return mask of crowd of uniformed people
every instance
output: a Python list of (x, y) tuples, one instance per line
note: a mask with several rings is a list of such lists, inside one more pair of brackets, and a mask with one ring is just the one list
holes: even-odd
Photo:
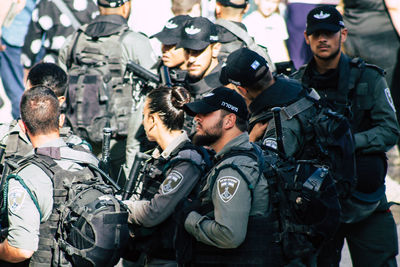
[[(0, 266), (94, 266), (86, 261), (76, 261), (74, 254), (87, 259), (91, 257), (103, 263), (96, 266), (266, 266), (339, 266), (344, 240), (348, 243), (353, 266), (397, 266), (398, 242), (396, 226), (385, 195), (385, 178), (387, 170), (386, 152), (397, 144), (400, 130), (384, 69), (344, 54), (343, 45), (350, 34), (340, 12), (332, 5), (316, 6), (304, 15), (307, 22), (303, 37), (312, 54), (311, 59), (298, 69), (288, 62), (276, 62), (265, 47), (257, 44), (240, 21), (248, 7), (248, 0), (216, 0), (215, 21), (192, 14), (201, 1), (175, 1), (175, 11), (186, 8), (185, 15), (179, 12), (167, 22), (160, 32), (150, 37), (160, 42), (162, 56), (157, 62), (149, 37), (130, 30), (127, 23), (131, 9), (131, 0), (97, 0), (99, 15), (85, 22), (79, 14), (75, 19), (83, 23), (57, 46), (57, 37), (46, 53), (57, 51), (58, 59), (53, 63), (39, 62), (29, 69), (19, 107), (19, 118), (0, 126), (2, 172), (0, 221), (1, 225)], [(316, 100), (348, 118), (353, 137), (357, 183), (348, 197), (340, 202), (342, 213), (338, 214), (336, 231), (310, 253), (288, 258), (275, 236), (273, 224), (279, 219), (272, 215), (274, 198), (271, 194), (271, 183), (263, 176), (260, 162), (249, 152), (254, 150), (253, 143), (279, 151), (286, 158), (305, 159), (308, 152), (304, 126), (308, 124), (296, 118), (297, 113), (313, 114), (312, 106)], [(70, 188), (67, 181), (35, 164), (35, 159), (46, 157), (64, 171), (85, 173), (87, 165), (99, 166), (98, 172), (106, 172), (111, 178), (104, 182), (112, 187), (116, 196), (128, 213), (126, 220), (118, 223), (130, 226), (128, 243), (108, 262), (98, 249), (95, 256), (63, 247), (57, 240), (60, 234), (55, 217), (67, 196), (60, 194), (62, 188)], [(132, 100), (105, 105), (113, 114), (127, 102), (128, 108), (123, 125), (114, 128), (113, 117), (99, 128), (90, 124), (84, 130), (76, 126), (93, 116), (89, 101), (101, 102), (102, 92), (112, 100), (111, 90), (120, 82), (129, 84)], [(138, 73), (126, 71), (131, 61), (160, 78), (158, 82), (146, 80)], [(92, 95), (79, 94), (79, 88), (85, 88), (89, 75), (102, 77)], [(83, 64), (85, 70), (101, 70), (104, 65), (112, 70), (108, 76), (101, 72), (73, 72)], [(69, 1), (63, 1), (60, 21), (73, 20), (67, 12)], [(281, 106), (281, 121), (277, 122), (270, 110)], [(46, 17), (34, 13), (41, 27), (48, 27)], [(91, 140), (93, 132), (105, 138), (100, 141)], [(82, 12), (86, 10), (71, 0), (73, 6)], [(73, 74), (78, 85), (71, 90)], [(393, 85), (400, 77), (393, 76)], [(64, 251), (63, 260), (57, 251)], [(107, 64), (95, 64), (104, 59)], [(112, 129), (108, 137), (105, 129)]]

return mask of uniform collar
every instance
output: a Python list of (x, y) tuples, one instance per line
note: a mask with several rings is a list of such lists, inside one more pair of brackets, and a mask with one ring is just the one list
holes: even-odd
[(162, 157), (166, 159), (169, 157), (170, 157), (171, 153), (175, 151), (181, 144), (190, 140), (188, 137), (186, 132), (184, 131), (182, 131), (182, 133), (174, 139), (173, 140), (166, 148), (161, 154)]
[(185, 82), (187, 87), (192, 95), (192, 96), (197, 97), (203, 94), (211, 91), (211, 90), (216, 88), (222, 86), (221, 82), (219, 81), (219, 77), (223, 62), (219, 62), (217, 66), (206, 76), (203, 79), (199, 80), (193, 80), (188, 76), (190, 75), (186, 75), (186, 80)]
[(119, 15), (99, 15), (101, 16), (97, 16), (93, 22), (89, 24), (85, 30), (85, 34), (86, 34), (91, 37), (103, 37), (118, 34), (121, 30), (121, 26), (126, 25), (127, 27), (127, 20), (123, 17)]
[(182, 131), (182, 132), (180, 135), (173, 139), (171, 143), (167, 146), (165, 150), (161, 152), (161, 151), (160, 147), (158, 147), (153, 151), (152, 156), (153, 158), (157, 158), (161, 157), (165, 159), (168, 159), (172, 153), (176, 151), (181, 145), (182, 144), (188, 141), (190, 141), (186, 132), (184, 131)]
[(247, 132), (244, 132), (230, 141), (223, 147), (221, 151), (218, 152), (215, 156), (216, 159), (222, 158), (224, 154), (228, 153), (229, 152), (233, 149), (239, 149), (248, 150), (252, 148), (252, 146), (249, 141), (249, 136)]

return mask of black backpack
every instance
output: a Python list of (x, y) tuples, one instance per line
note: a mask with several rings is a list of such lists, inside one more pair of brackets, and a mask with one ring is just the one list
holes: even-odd
[[(261, 147), (253, 143), (253, 150), (234, 149), (222, 157), (219, 162), (231, 157), (245, 155), (258, 162), (260, 170), (260, 179), (266, 179), (269, 186), (271, 213), (264, 218), (264, 227), (263, 231), (258, 230), (258, 236), (249, 230), (251, 234), (241, 246), (232, 250), (220, 249), (196, 242), (196, 252), (193, 256), (196, 263), (214, 262), (218, 260), (228, 264), (233, 264), (246, 253), (256, 253), (247, 260), (249, 265), (258, 261), (264, 262), (260, 265), (277, 266), (288, 263), (294, 259), (305, 259), (316, 254), (323, 244), (331, 238), (338, 228), (340, 221), (340, 205), (334, 182), (328, 169), (321, 166), (312, 161), (298, 161), (293, 158), (286, 157), (276, 150), (266, 147)], [(212, 188), (219, 171), (229, 167), (235, 169), (241, 176), (247, 184), (253, 200), (253, 192), (258, 182), (251, 183), (236, 164), (226, 164), (219, 167), (216, 173), (210, 178)], [(213, 206), (201, 207), (208, 211), (212, 210)]]
[(132, 92), (133, 84), (129, 79), (124, 79), (125, 70), (123, 70), (121, 61), (122, 55), (121, 42), (126, 33), (130, 33), (128, 26), (124, 25), (117, 34), (108, 36), (106, 41), (100, 41), (98, 37), (91, 37), (85, 34), (85, 26), (79, 29), (75, 34), (72, 47), (68, 54), (69, 56), (67, 63), (69, 79), (69, 87), (66, 91), (66, 116), (67, 122), (72, 128), (74, 133), (85, 139), (97, 144), (102, 141), (102, 129), (107, 125), (112, 128), (117, 135), (122, 136), (126, 136), (128, 132), (128, 122), (133, 104)]
[[(350, 123), (347, 117), (329, 108), (326, 104), (319, 100), (313, 95), (315, 91), (311, 89), (311, 93), (292, 104), (286, 107), (281, 108), (279, 114), (280, 120), (286, 120), (295, 119), (300, 123), (301, 129), (301, 133), (305, 139), (300, 150), (294, 157), (299, 160), (310, 160), (315, 162), (328, 168), (330, 173), (336, 184), (337, 191), (341, 199), (347, 199), (354, 190), (357, 181), (356, 172), (355, 145)], [(275, 119), (270, 122), (267, 131), (275, 127)]]
[(128, 214), (126, 206), (114, 196), (116, 190), (106, 182), (111, 179), (95, 165), (74, 159), (84, 169), (77, 171), (68, 171), (61, 168), (47, 152), (36, 148), (36, 154), (19, 162), (18, 168), (11, 174), (7, 176), (7, 183), (9, 179), (17, 179), (24, 187), (41, 213), (39, 206), (34, 195), (17, 174), (19, 170), (30, 164), (34, 164), (42, 169), (51, 179), (53, 183), (53, 197), (54, 201), (52, 213), (49, 219), (40, 226), (39, 248), (32, 257), (31, 262), (42, 263), (44, 258), (49, 266), (93, 266), (115, 266), (121, 257), (121, 251), (127, 244), (129, 233), (127, 222)]
[(264, 176), (268, 181), (270, 196), (270, 201), (273, 215), (278, 219), (279, 225), (274, 235), (274, 241), (280, 244), (284, 257), (284, 261), (288, 262), (293, 259), (300, 258), (306, 258), (313, 255), (320, 249), (323, 244), (331, 238), (338, 228), (340, 221), (340, 209), (339, 198), (336, 190), (335, 183), (329, 169), (325, 168), (314, 161), (304, 161), (286, 157), (277, 151), (267, 147), (262, 148), (255, 144), (253, 145), (260, 168)]

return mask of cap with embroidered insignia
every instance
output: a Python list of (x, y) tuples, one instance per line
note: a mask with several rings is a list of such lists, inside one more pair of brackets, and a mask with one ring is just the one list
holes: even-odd
[(334, 32), (338, 32), (340, 29), (345, 27), (342, 16), (335, 7), (331, 6), (320, 6), (315, 8), (308, 13), (307, 18), (306, 35), (310, 35), (319, 30), (324, 30)]
[(114, 8), (119, 7), (126, 3), (127, 2), (131, 0), (97, 0), (98, 5), (103, 7), (110, 8)]
[(221, 109), (223, 109), (235, 114), (236, 115), (241, 118), (247, 120), (249, 115), (247, 107), (245, 101), (243, 97), (233, 90), (225, 87), (220, 87), (215, 89), (209, 94), (205, 96), (200, 100), (186, 104), (185, 104), (183, 108), (190, 116), (194, 116), (197, 114), (207, 114), (215, 111)]
[(182, 47), (186, 49), (198, 50), (202, 50), (206, 48), (210, 44), (218, 42), (218, 34), (217, 29), (214, 23), (212, 23), (209, 19), (202, 17), (196, 17), (187, 21), (187, 22), (182, 32), (181, 41), (177, 44), (177, 48)]
[(191, 17), (187, 15), (179, 15), (174, 17), (169, 20), (168, 21), (162, 30), (162, 31), (150, 37), (151, 38), (156, 37), (162, 44), (167, 45), (174, 45), (178, 43), (181, 39), (182, 30), (184, 27), (186, 23)]
[(225, 85), (231, 83), (237, 85), (249, 85), (253, 84), (262, 78), (267, 73), (269, 69), (268, 65), (266, 61), (262, 56), (255, 52), (247, 48), (241, 48), (231, 53), (228, 57), (225, 64), (221, 70), (220, 77), (220, 82)]

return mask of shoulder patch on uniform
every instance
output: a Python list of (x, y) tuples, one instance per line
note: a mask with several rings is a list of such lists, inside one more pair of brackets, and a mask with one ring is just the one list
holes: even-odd
[(175, 170), (172, 170), (162, 184), (161, 186), (161, 190), (163, 194), (168, 194), (175, 190), (183, 180), (183, 175), (179, 172)]
[(396, 111), (393, 100), (391, 94), (391, 93), (389, 88), (385, 88), (384, 90), (386, 98), (389, 104), (390, 105), (394, 112), (396, 112)]
[(234, 196), (235, 195), (240, 184), (240, 180), (234, 177), (226, 176), (225, 177), (221, 177), (218, 181), (218, 185), (217, 186), (218, 190), (218, 194), (222, 201), (226, 203), (230, 201)]
[(25, 190), (21, 188), (16, 188), (9, 192), (9, 199), (8, 206), (11, 213), (15, 213), (16, 212), (21, 208), (23, 203), (26, 198), (27, 193), (26, 190)]
[(263, 146), (264, 145), (268, 147), (270, 147), (274, 149), (277, 149), (277, 143), (276, 138), (274, 138), (268, 137), (270, 138), (266, 138), (263, 142)]

